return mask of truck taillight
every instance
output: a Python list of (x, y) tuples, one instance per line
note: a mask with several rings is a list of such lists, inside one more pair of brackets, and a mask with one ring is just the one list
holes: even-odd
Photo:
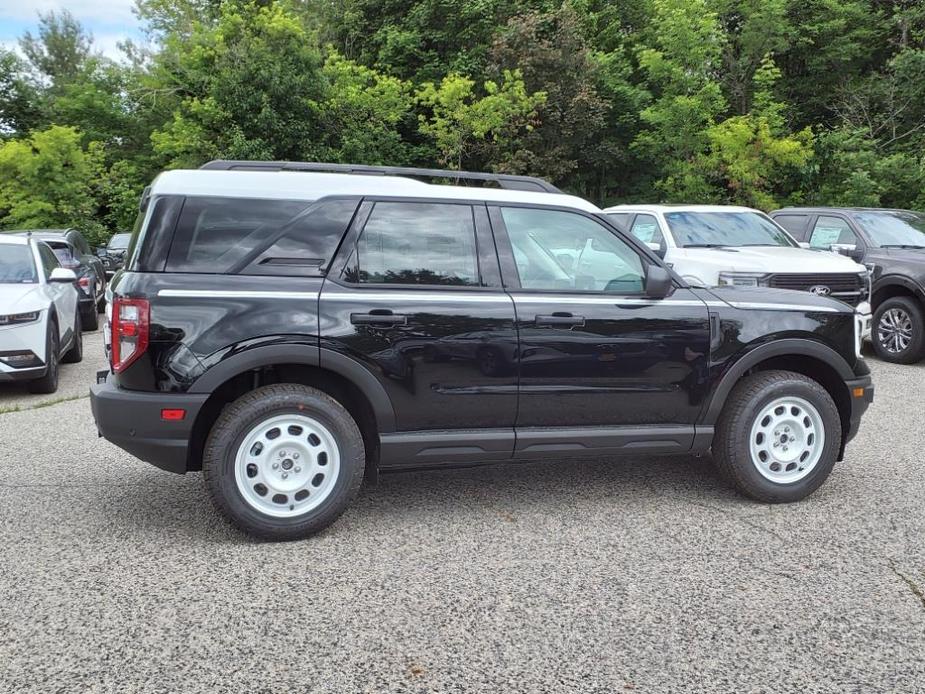
[(150, 309), (149, 302), (144, 299), (130, 299), (114, 296), (112, 309), (111, 330), (111, 365), (114, 373), (119, 373), (123, 371), (143, 354), (147, 348), (149, 336), (149, 319)]

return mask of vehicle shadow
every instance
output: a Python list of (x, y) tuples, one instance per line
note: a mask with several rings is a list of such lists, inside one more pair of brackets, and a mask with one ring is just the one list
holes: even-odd
[[(691, 502), (697, 505), (743, 501), (716, 476), (708, 457), (670, 456), (655, 458), (610, 457), (551, 462), (498, 463), (463, 468), (382, 474), (376, 485), (365, 485), (343, 517), (322, 534), (346, 537), (358, 533), (376, 533), (410, 526), (447, 524), (447, 532), (451, 532), (453, 523), (473, 520), (507, 520), (540, 514), (547, 518), (558, 513), (605, 513), (610, 509), (646, 509), (655, 498), (671, 504)], [(177, 476), (146, 470), (142, 478), (121, 488), (117, 498), (106, 500), (108, 522), (124, 530), (128, 525), (143, 533), (155, 532), (214, 542), (249, 543), (256, 541), (225, 523), (213, 508), (199, 473)]]

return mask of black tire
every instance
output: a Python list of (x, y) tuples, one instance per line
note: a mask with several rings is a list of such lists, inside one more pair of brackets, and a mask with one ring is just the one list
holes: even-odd
[[(893, 363), (906, 364), (916, 363), (925, 358), (925, 318), (920, 304), (914, 299), (907, 297), (893, 297), (880, 304), (874, 313), (872, 322), (871, 341), (875, 352), (880, 359)], [(889, 317), (896, 316), (908, 316), (909, 324), (910, 338), (906, 347), (898, 350), (887, 336), (894, 333), (889, 324)]]
[[(804, 499), (817, 489), (828, 477), (836, 461), (841, 444), (842, 433), (841, 422), (837, 408), (829, 393), (817, 382), (801, 374), (785, 371), (767, 371), (757, 373), (741, 380), (730, 393), (717, 425), (713, 442), (713, 460), (720, 474), (741, 493), (759, 501), (770, 503), (788, 503)], [(825, 437), (819, 460), (805, 477), (791, 483), (782, 483), (766, 478), (758, 469), (758, 463), (753, 462), (751, 451), (752, 426), (763, 409), (782, 396), (797, 397), (810, 403), (819, 413)]]
[[(259, 388), (241, 397), (225, 408), (214, 425), (207, 439), (203, 455), (203, 471), (206, 487), (215, 506), (231, 523), (248, 534), (264, 540), (283, 541), (303, 539), (322, 530), (334, 522), (346, 509), (356, 496), (361, 486), (365, 468), (365, 450), (362, 436), (356, 422), (341, 404), (323, 392), (310, 387), (294, 384), (276, 384)], [(339, 453), (339, 472), (329, 492), (320, 505), (300, 515), (282, 518), (263, 513), (245, 500), (235, 481), (235, 461), (238, 450), (250, 430), (264, 420), (287, 413), (304, 415), (313, 418), (326, 427), (335, 439)]]
[(82, 324), (79, 310), (75, 316), (74, 337), (72, 345), (68, 352), (63, 355), (61, 359), (61, 363), (78, 363), (82, 361), (83, 357)]
[(38, 394), (50, 394), (56, 392), (58, 387), (59, 363), (59, 357), (58, 353), (59, 347), (58, 327), (51, 321), (49, 321), (47, 340), (46, 362), (47, 366), (46, 373), (40, 378), (29, 382), (29, 388), (30, 392)]
[(99, 319), (95, 304), (92, 304), (88, 310), (81, 310), (81, 322), (84, 331), (92, 332), (97, 330), (99, 327)]

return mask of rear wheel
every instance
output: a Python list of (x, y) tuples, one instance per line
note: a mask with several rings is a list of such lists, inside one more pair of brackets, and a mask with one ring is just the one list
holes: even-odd
[(59, 345), (58, 328), (53, 322), (49, 321), (48, 332), (46, 343), (46, 362), (47, 366), (46, 373), (40, 378), (29, 382), (29, 389), (32, 393), (41, 394), (50, 394), (56, 392), (58, 387), (59, 364), (58, 353)]
[(84, 330), (89, 331), (96, 331), (99, 326), (99, 320), (96, 305), (94, 303), (89, 305), (87, 309), (81, 310), (81, 322)]
[(713, 443), (714, 461), (721, 474), (740, 492), (759, 501), (777, 503), (798, 501), (808, 496), (826, 480), (836, 461), (841, 442), (841, 423), (836, 405), (826, 390), (818, 383), (801, 374), (784, 371), (766, 371), (749, 376), (736, 385), (729, 397), (719, 420)]
[(874, 314), (871, 340), (877, 356), (886, 361), (895, 363), (908, 364), (917, 362), (925, 358), (925, 321), (921, 307), (914, 299), (906, 297), (893, 297), (880, 304)]
[(260, 388), (239, 398), (222, 412), (209, 435), (204, 451), (203, 470), (207, 488), (213, 501), (222, 514), (238, 527), (251, 535), (270, 540), (293, 540), (307, 537), (327, 527), (340, 516), (359, 491), (365, 467), (365, 449), (358, 426), (343, 406), (326, 394), (310, 387), (293, 384), (278, 384)]

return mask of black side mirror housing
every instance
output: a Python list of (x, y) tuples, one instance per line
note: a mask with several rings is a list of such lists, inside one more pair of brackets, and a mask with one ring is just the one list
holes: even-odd
[(660, 299), (667, 297), (671, 293), (672, 287), (672, 277), (668, 270), (661, 266), (657, 265), (649, 265), (647, 275), (646, 273), (645, 290), (646, 297)]

